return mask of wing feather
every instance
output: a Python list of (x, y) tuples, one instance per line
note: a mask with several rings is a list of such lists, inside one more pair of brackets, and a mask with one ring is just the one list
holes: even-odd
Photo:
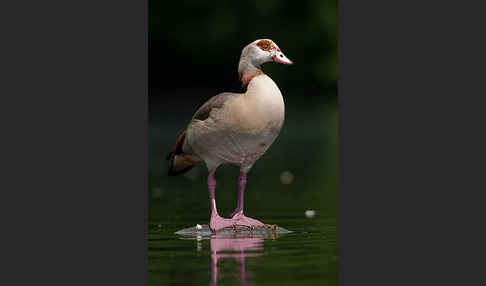
[(197, 110), (193, 117), (193, 119), (195, 119), (203, 121), (207, 119), (210, 115), (211, 111), (215, 108), (222, 108), (225, 103), (229, 100), (238, 96), (239, 94), (235, 93), (225, 92), (212, 97)]

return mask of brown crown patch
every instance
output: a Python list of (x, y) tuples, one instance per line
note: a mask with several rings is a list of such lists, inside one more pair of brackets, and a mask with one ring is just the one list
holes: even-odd
[(280, 51), (280, 49), (274, 44), (271, 41), (267, 40), (261, 40), (256, 44), (261, 50), (265, 51), (269, 51), (273, 50)]

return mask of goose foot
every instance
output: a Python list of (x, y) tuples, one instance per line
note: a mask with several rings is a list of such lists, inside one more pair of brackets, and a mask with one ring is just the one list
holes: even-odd
[(210, 223), (209, 225), (211, 230), (213, 231), (217, 231), (224, 228), (229, 227), (233, 227), (236, 223), (236, 221), (232, 219), (230, 219), (224, 218), (216, 214), (211, 216)]
[(241, 210), (240, 212), (238, 212), (232, 216), (232, 220), (234, 220), (236, 225), (241, 225), (246, 226), (251, 228), (256, 227), (263, 227), (266, 225), (265, 224), (258, 220), (251, 218), (245, 216)]

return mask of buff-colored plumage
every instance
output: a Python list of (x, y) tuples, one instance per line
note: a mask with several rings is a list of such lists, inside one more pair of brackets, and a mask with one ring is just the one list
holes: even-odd
[(277, 57), (277, 53), (282, 57), (283, 55), (277, 45), (270, 40), (256, 40), (247, 46), (242, 51), (238, 67), (240, 79), (247, 89), (245, 93), (223, 93), (213, 97), (200, 107), (177, 142), (176, 146), (171, 154), (172, 161), (171, 168), (173, 175), (189, 169), (198, 162), (205, 162), (210, 171), (222, 164), (230, 163), (240, 166), (241, 170), (247, 172), (272, 144), (277, 137), (284, 122), (284, 102), (281, 92), (273, 80), (262, 72), (260, 65), (269, 61), (275, 61), (285, 63), (292, 63), (286, 58), (282, 59)]
[(212, 109), (208, 118), (204, 120), (193, 119), (187, 129), (183, 148), (184, 153), (195, 155), (207, 164), (209, 171), (225, 162), (240, 166), (242, 170), (248, 171), (259, 157), (264, 154), (277, 137), (284, 121), (284, 102), (280, 91), (274, 82), (267, 75), (261, 75), (256, 77), (250, 82), (246, 93), (229, 97), (221, 107)]
[[(211, 208), (210, 225), (211, 230), (215, 231), (229, 227), (244, 226), (252, 228), (265, 226), (262, 222), (244, 215), (244, 195), (246, 183), (246, 175), (256, 161), (267, 151), (279, 134), (283, 124), (285, 110), (283, 97), (275, 82), (268, 76), (263, 73), (260, 67), (264, 63), (272, 61), (287, 64), (291, 64), (274, 42), (267, 39), (254, 41), (242, 50), (238, 67), (239, 78), (247, 89), (245, 93), (223, 93), (213, 97), (197, 110), (186, 129), (179, 137), (172, 152), (168, 157), (171, 160), (169, 174), (174, 175), (187, 171), (199, 162), (204, 162), (209, 170), (208, 179), (208, 188)], [(238, 203), (230, 218), (221, 217), (217, 211), (215, 194), (216, 182), (214, 175), (217, 168), (222, 164), (234, 164), (240, 167), (240, 175), (238, 179)]]

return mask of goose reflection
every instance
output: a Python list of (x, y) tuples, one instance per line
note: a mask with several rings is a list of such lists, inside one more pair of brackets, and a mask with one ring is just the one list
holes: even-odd
[(264, 241), (269, 239), (274, 240), (278, 238), (283, 234), (292, 232), (274, 225), (270, 225), (264, 230), (231, 229), (221, 231), (215, 234), (211, 232), (208, 225), (196, 225), (196, 227), (185, 228), (175, 233), (181, 236), (180, 239), (187, 240), (197, 240), (196, 247), (198, 252), (203, 251), (203, 241), (209, 240), (210, 248), (210, 273), (211, 271), (210, 285), (217, 285), (218, 281), (221, 277), (234, 272), (228, 273), (217, 268), (222, 264), (221, 260), (234, 260), (238, 262), (239, 266), (237, 271), (240, 284), (246, 286), (248, 282), (248, 276), (252, 275), (246, 271), (246, 259), (253, 259), (263, 256), (262, 251), (264, 247)]
[(264, 238), (269, 238), (262, 235), (236, 235), (230, 236), (213, 235), (210, 240), (211, 258), (211, 285), (213, 286), (217, 285), (219, 273), (218, 264), (221, 260), (228, 259), (233, 259), (239, 262), (239, 275), (240, 285), (246, 286), (247, 284), (246, 259), (252, 259), (264, 255), (259, 251), (263, 250), (263, 244)]

